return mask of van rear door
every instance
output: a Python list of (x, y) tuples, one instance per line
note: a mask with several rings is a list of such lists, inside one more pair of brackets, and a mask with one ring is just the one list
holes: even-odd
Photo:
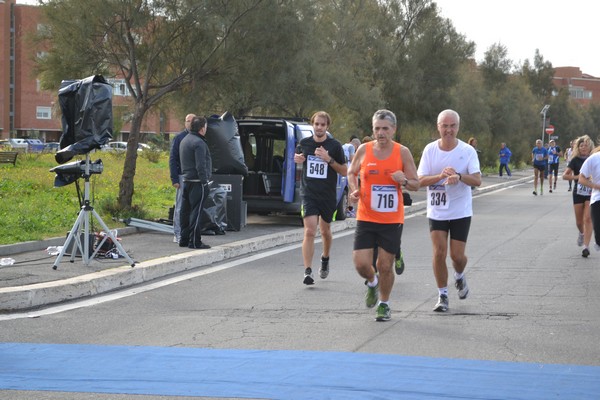
[(286, 121), (286, 142), (284, 162), (284, 169), (282, 185), (282, 191), (283, 201), (289, 203), (294, 202), (295, 192), (295, 186), (296, 166), (294, 162), (294, 158), (296, 143), (296, 129), (299, 129), (298, 126)]

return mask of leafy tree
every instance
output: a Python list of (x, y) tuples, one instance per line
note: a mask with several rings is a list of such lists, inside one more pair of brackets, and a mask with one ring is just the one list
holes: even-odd
[(594, 140), (597, 145), (600, 145), (600, 104), (594, 103), (588, 106), (585, 113), (585, 124), (582, 132), (587, 134)]
[(507, 48), (499, 43), (491, 45), (484, 55), (484, 60), (480, 67), (487, 87), (491, 89), (497, 88), (506, 82), (512, 69), (512, 61), (507, 58)]
[(318, 98), (315, 88), (308, 80), (318, 68), (314, 60), (315, 28), (315, 0), (280, 0), (275, 2), (265, 2), (257, 6), (252, 18), (242, 19), (230, 33), (229, 39), (220, 55), (227, 67), (201, 88), (190, 87), (184, 94), (179, 102), (180, 108), (189, 110), (197, 109), (212, 110), (217, 113), (227, 110), (236, 116), (253, 114), (258, 115), (273, 115), (306, 116), (307, 112), (312, 109)]
[(462, 140), (466, 142), (469, 137), (475, 137), (478, 142), (478, 149), (483, 152), (480, 157), (481, 164), (484, 165), (489, 162), (487, 155), (492, 141), (490, 130), (490, 117), (489, 96), (483, 81), (483, 75), (478, 67), (471, 63), (464, 63), (459, 70), (459, 78), (457, 83), (450, 93), (453, 99), (453, 107), (459, 114), (461, 118), (459, 135)]
[(41, 0), (41, 6), (48, 28), (42, 33), (40, 38), (48, 49), (48, 56), (38, 60), (38, 72), (45, 88), (56, 89), (63, 77), (87, 76), (100, 73), (106, 76), (124, 78), (133, 99), (133, 112), (127, 152), (122, 176), (119, 186), (118, 204), (124, 210), (131, 208), (133, 196), (138, 144), (141, 138), (140, 129), (144, 116), (166, 96), (190, 85), (199, 87), (219, 71), (226, 69), (226, 61), (219, 57), (230, 34), (243, 19), (247, 18), (263, 0), (225, 0), (217, 2), (204, 0)]
[(562, 88), (552, 100), (551, 106), (549, 112), (550, 122), (555, 128), (555, 135), (559, 136), (559, 144), (564, 148), (573, 139), (581, 135), (585, 132), (585, 119), (582, 110), (575, 103), (571, 101), (568, 89)]
[(379, 8), (376, 1), (353, 0), (329, 1), (301, 0), (280, 0), (277, 7), (272, 7), (271, 3), (261, 5), (260, 12), (256, 12), (253, 18), (241, 22), (231, 34), (224, 51), (225, 56), (233, 60), (222, 79), (213, 80), (209, 91), (212, 96), (201, 99), (202, 104), (190, 102), (182, 106), (187, 109), (227, 109), (235, 115), (281, 115), (306, 117), (319, 108), (329, 110), (333, 117), (335, 134), (339, 136), (338, 129), (355, 132), (355, 127), (363, 124), (364, 110), (375, 110), (382, 102), (380, 88), (373, 79), (372, 69), (371, 48), (379, 39), (372, 28), (379, 15)]
[(464, 37), (456, 32), (450, 21), (439, 17), (435, 3), (425, 0), (398, 0), (398, 1), (381, 2), (385, 20), (377, 28), (381, 30), (380, 39), (385, 44), (375, 56), (374, 64), (378, 67), (375, 71), (377, 80), (381, 82), (386, 104), (393, 110), (398, 110), (400, 120), (407, 121), (433, 121), (440, 111), (451, 106), (450, 89), (457, 83), (459, 66), (474, 53), (474, 43), (466, 41)]
[(521, 70), (521, 74), (529, 85), (532, 92), (536, 97), (547, 104), (549, 101), (554, 89), (553, 81), (554, 71), (551, 62), (545, 61), (537, 48), (535, 52), (533, 67), (527, 58), (525, 61)]

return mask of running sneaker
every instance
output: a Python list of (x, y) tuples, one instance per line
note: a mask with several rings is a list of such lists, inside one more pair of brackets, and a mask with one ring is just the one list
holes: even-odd
[(396, 258), (395, 261), (395, 271), (397, 275), (401, 275), (403, 272), (405, 268), (405, 264), (403, 258), (403, 254), (401, 250), (400, 249), (400, 253), (399, 258)]
[(549, 190), (549, 193), (552, 193), (553, 192), (551, 187)]
[(377, 308), (375, 320), (378, 321), (387, 321), (391, 319), (391, 311), (388, 305), (383, 303), (380, 303)]
[(537, 193), (534, 189), (533, 194), (535, 196), (537, 196)]
[(594, 243), (594, 247), (596, 251), (600, 251), (600, 245), (598, 243)]
[(329, 271), (329, 257), (325, 258), (326, 257), (321, 257), (321, 266), (319, 270), (319, 275), (321, 279), (325, 279), (328, 277)]
[(584, 237), (583, 233), (579, 233), (578, 235), (577, 244), (580, 248), (582, 246), (584, 241)]
[(582, 257), (587, 258), (590, 254), (590, 252), (588, 248), (586, 246), (582, 251)]
[(455, 286), (458, 291), (458, 295), (459, 299), (466, 299), (468, 295), (469, 291), (468, 284), (467, 286), (466, 276), (464, 276), (460, 279), (455, 280)]
[(376, 287), (371, 287), (367, 285), (367, 291), (365, 297), (365, 299), (366, 307), (371, 308), (372, 308), (377, 304), (378, 298), (378, 285), (374, 286)]
[(433, 310), (433, 311), (438, 312), (445, 312), (448, 310), (449, 306), (448, 296), (444, 295), (440, 295), (438, 301)]
[(312, 269), (310, 268), (306, 268), (305, 270), (303, 283), (306, 285), (310, 285), (314, 284), (314, 279), (312, 273)]

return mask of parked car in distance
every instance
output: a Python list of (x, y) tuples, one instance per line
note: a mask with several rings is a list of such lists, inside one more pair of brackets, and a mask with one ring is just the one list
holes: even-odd
[(59, 142), (49, 142), (45, 144), (44, 151), (49, 152), (55, 152), (59, 150), (60, 149), (60, 145)]
[(17, 138), (13, 138), (9, 139), (10, 146), (14, 149), (24, 149), (25, 152), (42, 152), (44, 149), (44, 143), (39, 139)]
[[(127, 142), (121, 141), (114, 141), (106, 144), (101, 147), (102, 152), (103, 151), (108, 151), (123, 152), (127, 150)], [(140, 143), (139, 142), (137, 151), (141, 151), (145, 150), (150, 149), (150, 146), (144, 143)]]
[(28, 144), (25, 139), (19, 138), (9, 138), (9, 143), (12, 149), (28, 149)]
[(119, 141), (114, 141), (106, 144), (101, 147), (102, 152), (103, 151), (113, 151), (117, 152), (126, 151), (127, 147), (127, 142)]

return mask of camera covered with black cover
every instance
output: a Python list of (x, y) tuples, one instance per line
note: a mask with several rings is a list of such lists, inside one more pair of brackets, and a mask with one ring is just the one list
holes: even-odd
[(55, 160), (61, 164), (70, 160), (76, 155), (85, 154), (106, 144), (112, 137), (113, 126), (112, 107), (112, 101), (113, 87), (100, 75), (95, 75), (79, 80), (62, 80), (58, 95), (62, 114), (62, 128), (63, 132), (59, 142), (60, 149), (55, 156)]

